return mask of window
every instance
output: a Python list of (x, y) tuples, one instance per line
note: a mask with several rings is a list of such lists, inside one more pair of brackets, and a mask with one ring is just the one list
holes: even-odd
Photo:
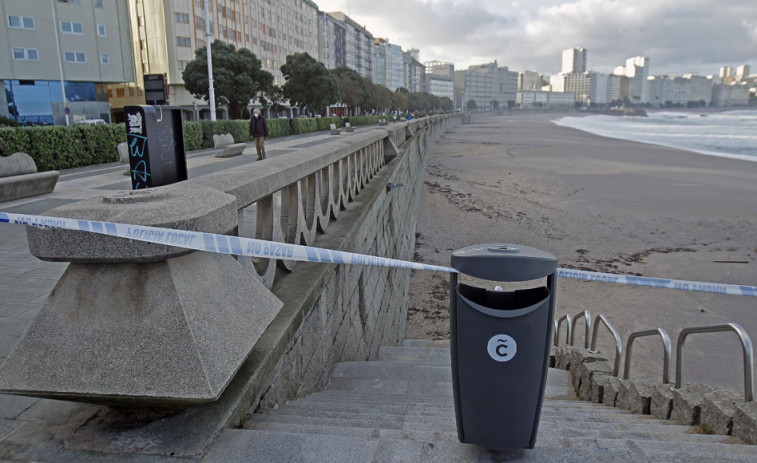
[(113, 97), (112, 90), (113, 89), (108, 89), (108, 98), (112, 98)]
[(15, 15), (8, 15), (9, 24), (10, 28), (20, 28), (34, 30), (35, 26), (34, 18), (30, 17), (21, 16)]
[(27, 57), (28, 60), (37, 61), (38, 59), (38, 50), (36, 49), (30, 48), (32, 49), (26, 49)]
[(64, 61), (71, 63), (86, 63), (86, 54), (81, 52), (65, 51), (64, 54)]
[(101, 59), (101, 63), (104, 64), (109, 64), (109, 57), (107, 53), (101, 53), (100, 57)]
[(19, 60), (24, 60), (25, 58), (25, 50), (22, 48), (13, 48), (13, 53), (14, 59)]
[(98, 24), (97, 26), (98, 36), (105, 37), (106, 37), (106, 26), (101, 24)]
[(103, 1), (101, 0), (95, 0), (95, 7), (98, 8), (103, 8)]
[(59, 3), (66, 3), (74, 5), (78, 5), (80, 4), (80, 0), (58, 0)]
[(133, 87), (129, 87), (129, 96), (132, 97), (134, 96), (134, 89)]
[(121, 98), (125, 97), (125, 92), (124, 88), (117, 88), (116, 91), (116, 96), (119, 98)]
[(177, 36), (176, 38), (176, 42), (178, 47), (191, 47), (191, 41), (189, 37), (185, 37)]
[(185, 13), (174, 13), (174, 16), (175, 22), (187, 24), (189, 24), (189, 15)]
[(78, 34), (83, 34), (83, 24), (75, 22), (67, 21), (60, 21), (61, 32), (65, 33)]

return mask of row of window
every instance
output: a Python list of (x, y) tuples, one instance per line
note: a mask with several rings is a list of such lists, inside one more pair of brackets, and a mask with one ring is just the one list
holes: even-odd
[[(80, 0), (58, 0), (59, 3), (65, 3), (71, 5), (80, 5)], [(94, 3), (96, 8), (103, 8), (103, 0), (95, 0)]]
[[(8, 15), (8, 21), (9, 27), (20, 29), (35, 30), (35, 21), (33, 17), (29, 17), (16, 15)], [(60, 28), (61, 32), (71, 34), (76, 34), (80, 35), (84, 34), (83, 24), (79, 22), (65, 21), (60, 21)], [(98, 23), (97, 28), (97, 32), (99, 36), (104, 37), (106, 36), (106, 26)]]
[[(13, 56), (15, 60), (39, 61), (39, 53), (37, 48), (29, 48), (13, 47), (12, 50)], [(64, 60), (69, 63), (87, 63), (86, 53), (71, 51), (64, 51)], [(109, 64), (109, 57), (108, 53), (100, 53), (100, 60), (101, 64)]]
[(190, 18), (188, 14), (182, 13), (174, 13), (174, 16), (175, 22), (180, 23), (189, 24), (189, 20)]

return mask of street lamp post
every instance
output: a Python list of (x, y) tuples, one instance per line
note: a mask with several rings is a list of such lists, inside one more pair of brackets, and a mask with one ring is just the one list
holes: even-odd
[(212, 35), (210, 30), (209, 9), (210, 0), (205, 0), (205, 31), (206, 43), (207, 61), (209, 85), (210, 120), (214, 121), (216, 120), (216, 112), (212, 65), (211, 42)]
[(67, 102), (64, 83), (62, 60), (61, 56), (60, 41), (58, 35), (58, 30), (57, 17), (55, 9), (55, 0), (51, 0), (51, 7), (53, 19), (53, 28), (55, 33), (57, 53), (58, 59), (60, 79), (62, 97), (63, 101), (64, 112), (65, 118), (65, 125), (68, 126), (69, 124), (69, 116), (64, 109), (67, 107)]

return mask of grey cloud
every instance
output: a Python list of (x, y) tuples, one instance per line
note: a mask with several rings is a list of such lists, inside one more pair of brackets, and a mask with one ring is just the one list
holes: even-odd
[(382, 30), (394, 43), (421, 48), (422, 60), (443, 59), (466, 65), (496, 59), (502, 64), (518, 70), (531, 69), (546, 72), (560, 69), (561, 49), (577, 46), (589, 48), (589, 66), (593, 69), (608, 72), (631, 56), (643, 55), (651, 58), (653, 73), (678, 73), (687, 72), (716, 73), (719, 66), (727, 64), (739, 65), (754, 60), (757, 47), (757, 2), (745, 0), (581, 0), (570, 3), (539, 1), (540, 7), (526, 0), (520, 2), (432, 0), (351, 0), (353, 17), (360, 22), (383, 25)]

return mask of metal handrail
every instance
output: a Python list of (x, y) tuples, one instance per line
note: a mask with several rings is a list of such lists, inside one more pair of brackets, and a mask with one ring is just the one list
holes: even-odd
[(586, 310), (574, 316), (572, 322), (570, 334), (570, 341), (568, 345), (573, 346), (574, 342), (575, 328), (576, 324), (579, 319), (584, 318), (585, 320), (585, 335), (584, 346), (587, 350), (590, 344), (591, 320), (591, 314), (589, 310)]
[(676, 378), (675, 387), (680, 389), (683, 383), (682, 370), (685, 341), (688, 335), (696, 333), (708, 333), (729, 331), (733, 331), (738, 335), (741, 342), (743, 353), (744, 375), (744, 388), (745, 402), (751, 402), (754, 400), (753, 377), (753, 351), (751, 339), (745, 329), (736, 323), (728, 323), (725, 324), (684, 328), (679, 335), (677, 343)]
[(563, 321), (567, 321), (566, 326), (567, 331), (566, 332), (566, 343), (568, 343), (571, 337), (571, 331), (572, 317), (569, 313), (557, 319), (556, 326), (554, 338), (554, 344), (555, 346), (559, 345), (559, 332)]
[(658, 328), (656, 329), (634, 332), (629, 335), (626, 344), (626, 349), (624, 371), (623, 379), (629, 380), (632, 355), (632, 349), (634, 340), (639, 337), (659, 335), (662, 339), (664, 351), (663, 358), (663, 366), (662, 383), (665, 384), (669, 383), (669, 369), (671, 354), (671, 342), (668, 333), (663, 328)]
[(559, 326), (557, 320), (553, 320), (553, 346), (558, 346), (558, 334)]
[(612, 375), (617, 377), (619, 374), (620, 364), (622, 352), (622, 342), (619, 334), (604, 315), (600, 314), (595, 318), (594, 323), (591, 346), (589, 350), (595, 353), (597, 353), (596, 346), (598, 331), (600, 325), (599, 322), (605, 325), (613, 335), (615, 339), (616, 347), (614, 366)]

